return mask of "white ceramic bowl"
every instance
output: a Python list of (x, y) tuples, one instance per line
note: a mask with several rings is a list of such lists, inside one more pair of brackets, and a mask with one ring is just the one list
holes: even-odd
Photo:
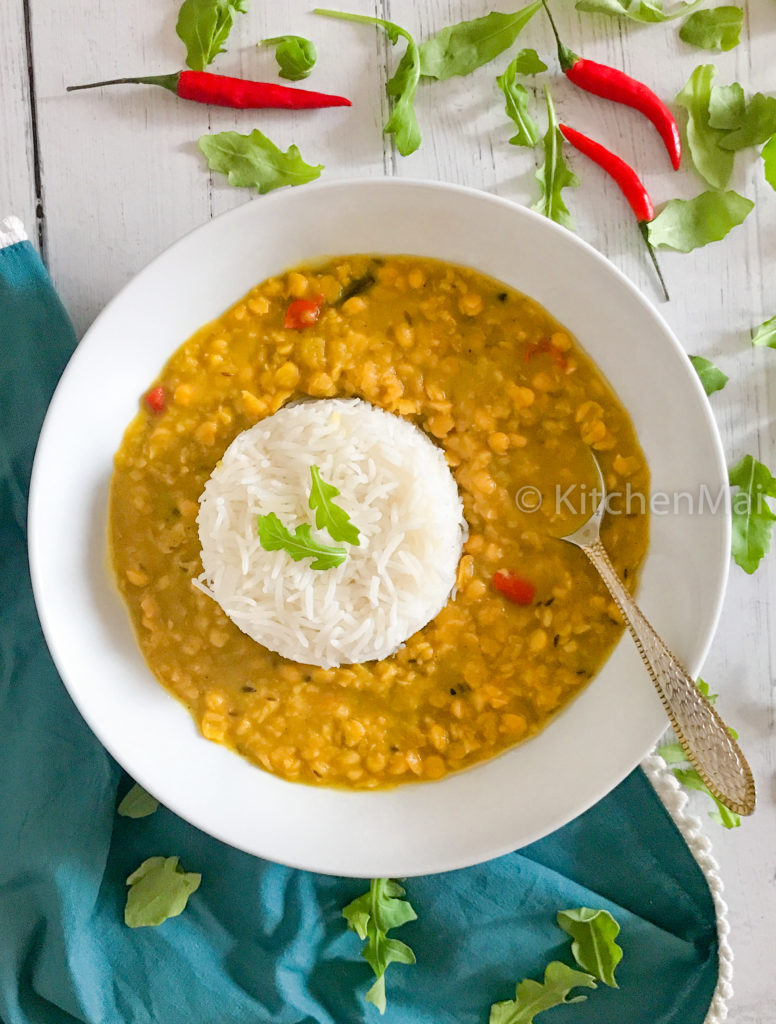
[[(199, 228), (158, 257), (109, 304), (80, 343), (52, 399), (36, 455), (30, 501), (29, 545), (35, 595), (46, 638), (63, 680), (87, 723), (120, 764), (165, 805), (209, 834), (253, 854), (319, 872), (355, 876), (405, 876), (457, 868), (509, 852), (563, 825), (610, 791), (648, 752), (667, 723), (660, 703), (627, 633), (593, 683), (537, 737), (483, 765), (438, 782), (403, 786), (392, 791), (352, 793), (288, 783), (258, 769), (225, 748), (201, 738), (187, 711), (154, 680), (138, 651), (124, 607), (106, 567), (106, 511), (112, 456), (144, 390), (174, 349), (264, 278), (303, 261), (350, 252), (408, 253), (467, 264), (535, 298), (577, 337), (603, 371), (630, 412), (651, 468), (653, 492), (718, 493), (727, 480), (721, 446), (705, 395), (681, 346), (649, 303), (611, 264), (573, 234), (506, 200), (460, 187), (402, 180), (363, 180), (308, 186), (255, 200)], [(729, 562), (729, 522), (725, 509), (717, 513), (654, 515), (639, 595), (645, 612), (693, 673), (699, 669), (717, 621)]]

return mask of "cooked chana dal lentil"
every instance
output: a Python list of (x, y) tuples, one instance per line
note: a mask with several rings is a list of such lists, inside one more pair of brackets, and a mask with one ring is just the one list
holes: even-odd
[[(110, 502), (109, 536), (113, 565), (145, 658), (156, 677), (188, 707), (206, 738), (227, 745), (262, 768), (290, 780), (352, 788), (372, 788), (438, 778), (493, 756), (541, 729), (597, 672), (623, 629), (619, 613), (583, 553), (556, 538), (574, 528), (592, 510), (594, 473), (588, 448), (595, 450), (609, 490), (648, 494), (649, 471), (627, 414), (596, 367), (569, 335), (537, 303), (470, 269), (428, 259), (358, 255), (290, 271), (257, 286), (222, 317), (202, 328), (175, 352), (146, 396), (116, 455)], [(323, 669), (289, 661), (248, 639), (192, 581), (202, 572), (197, 525), (198, 499), (223, 452), (237, 435), (289, 402), (303, 397), (358, 397), (412, 421), (440, 445), (456, 479), (470, 532), (459, 563), (456, 596), (397, 653), (380, 661)], [(645, 502), (605, 517), (601, 536), (621, 577), (632, 588), (649, 539)]]

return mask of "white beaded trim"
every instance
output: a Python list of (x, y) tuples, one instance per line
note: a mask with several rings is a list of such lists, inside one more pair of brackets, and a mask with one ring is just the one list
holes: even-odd
[(641, 766), (662, 802), (675, 822), (707, 880), (716, 911), (718, 942), (718, 980), (704, 1024), (721, 1024), (728, 1018), (728, 1003), (733, 994), (732, 982), (734, 957), (728, 938), (730, 929), (727, 915), (729, 910), (722, 896), (724, 886), (719, 875), (719, 866), (711, 853), (711, 843), (702, 831), (701, 820), (686, 813), (687, 795), (662, 757), (654, 753), (643, 760)]
[(0, 250), (11, 245), (27, 240), (27, 235), (20, 219), (14, 216), (10, 216), (0, 222)]

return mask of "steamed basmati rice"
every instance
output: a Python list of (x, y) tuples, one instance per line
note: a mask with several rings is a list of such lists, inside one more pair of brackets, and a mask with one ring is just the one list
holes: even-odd
[[(460, 496), (441, 451), (413, 424), (360, 400), (323, 399), (287, 406), (236, 437), (212, 474), (201, 497), (198, 523), (204, 571), (195, 584), (215, 599), (236, 625), (259, 643), (294, 661), (326, 667), (381, 659), (391, 654), (440, 611), (453, 591), (466, 528)], [(359, 546), (343, 544), (348, 554), (343, 564), (330, 570), (312, 570), (309, 559), (296, 562), (284, 551), (264, 551), (259, 540), (256, 517), (274, 512), (291, 533), (301, 524), (311, 524), (312, 536), (327, 546), (334, 543), (326, 531), (315, 529), (315, 516), (308, 506), (312, 465), (318, 465), (322, 479), (342, 492), (334, 499), (360, 531)]]

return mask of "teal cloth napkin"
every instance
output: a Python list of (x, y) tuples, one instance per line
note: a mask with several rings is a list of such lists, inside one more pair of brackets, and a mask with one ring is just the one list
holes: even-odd
[[(315, 875), (266, 862), (224, 846), (162, 808), (140, 821), (115, 816), (116, 803), (131, 784), (93, 736), (71, 702), (45, 647), (33, 602), (26, 555), (26, 498), (33, 452), (48, 400), (77, 339), (33, 247), (21, 242), (0, 251), (0, 577), (4, 582), (0, 628), (0, 1021), (5, 1024), (340, 1024), (378, 1019), (377, 1010), (362, 999), (373, 979), (356, 935), (346, 930), (340, 909), (366, 887), (364, 881)], [(618, 990), (600, 986), (587, 1001), (542, 1013), (541, 1024), (703, 1024), (716, 983), (718, 964), (715, 912), (706, 880), (645, 776), (638, 769), (599, 804), (560, 830), (527, 848), (474, 868), (408, 880), (405, 887), (419, 917), (398, 933), (417, 952), (417, 965), (389, 967), (387, 1020), (396, 1024), (485, 1024), (491, 1002), (513, 998), (517, 980), (540, 977), (549, 959), (569, 959), (568, 939), (554, 924), (557, 910), (584, 905), (609, 909), (622, 925)], [(130, 929), (123, 925), (126, 878), (146, 857), (178, 854), (185, 869), (202, 872), (202, 883), (182, 915), (156, 928)]]

